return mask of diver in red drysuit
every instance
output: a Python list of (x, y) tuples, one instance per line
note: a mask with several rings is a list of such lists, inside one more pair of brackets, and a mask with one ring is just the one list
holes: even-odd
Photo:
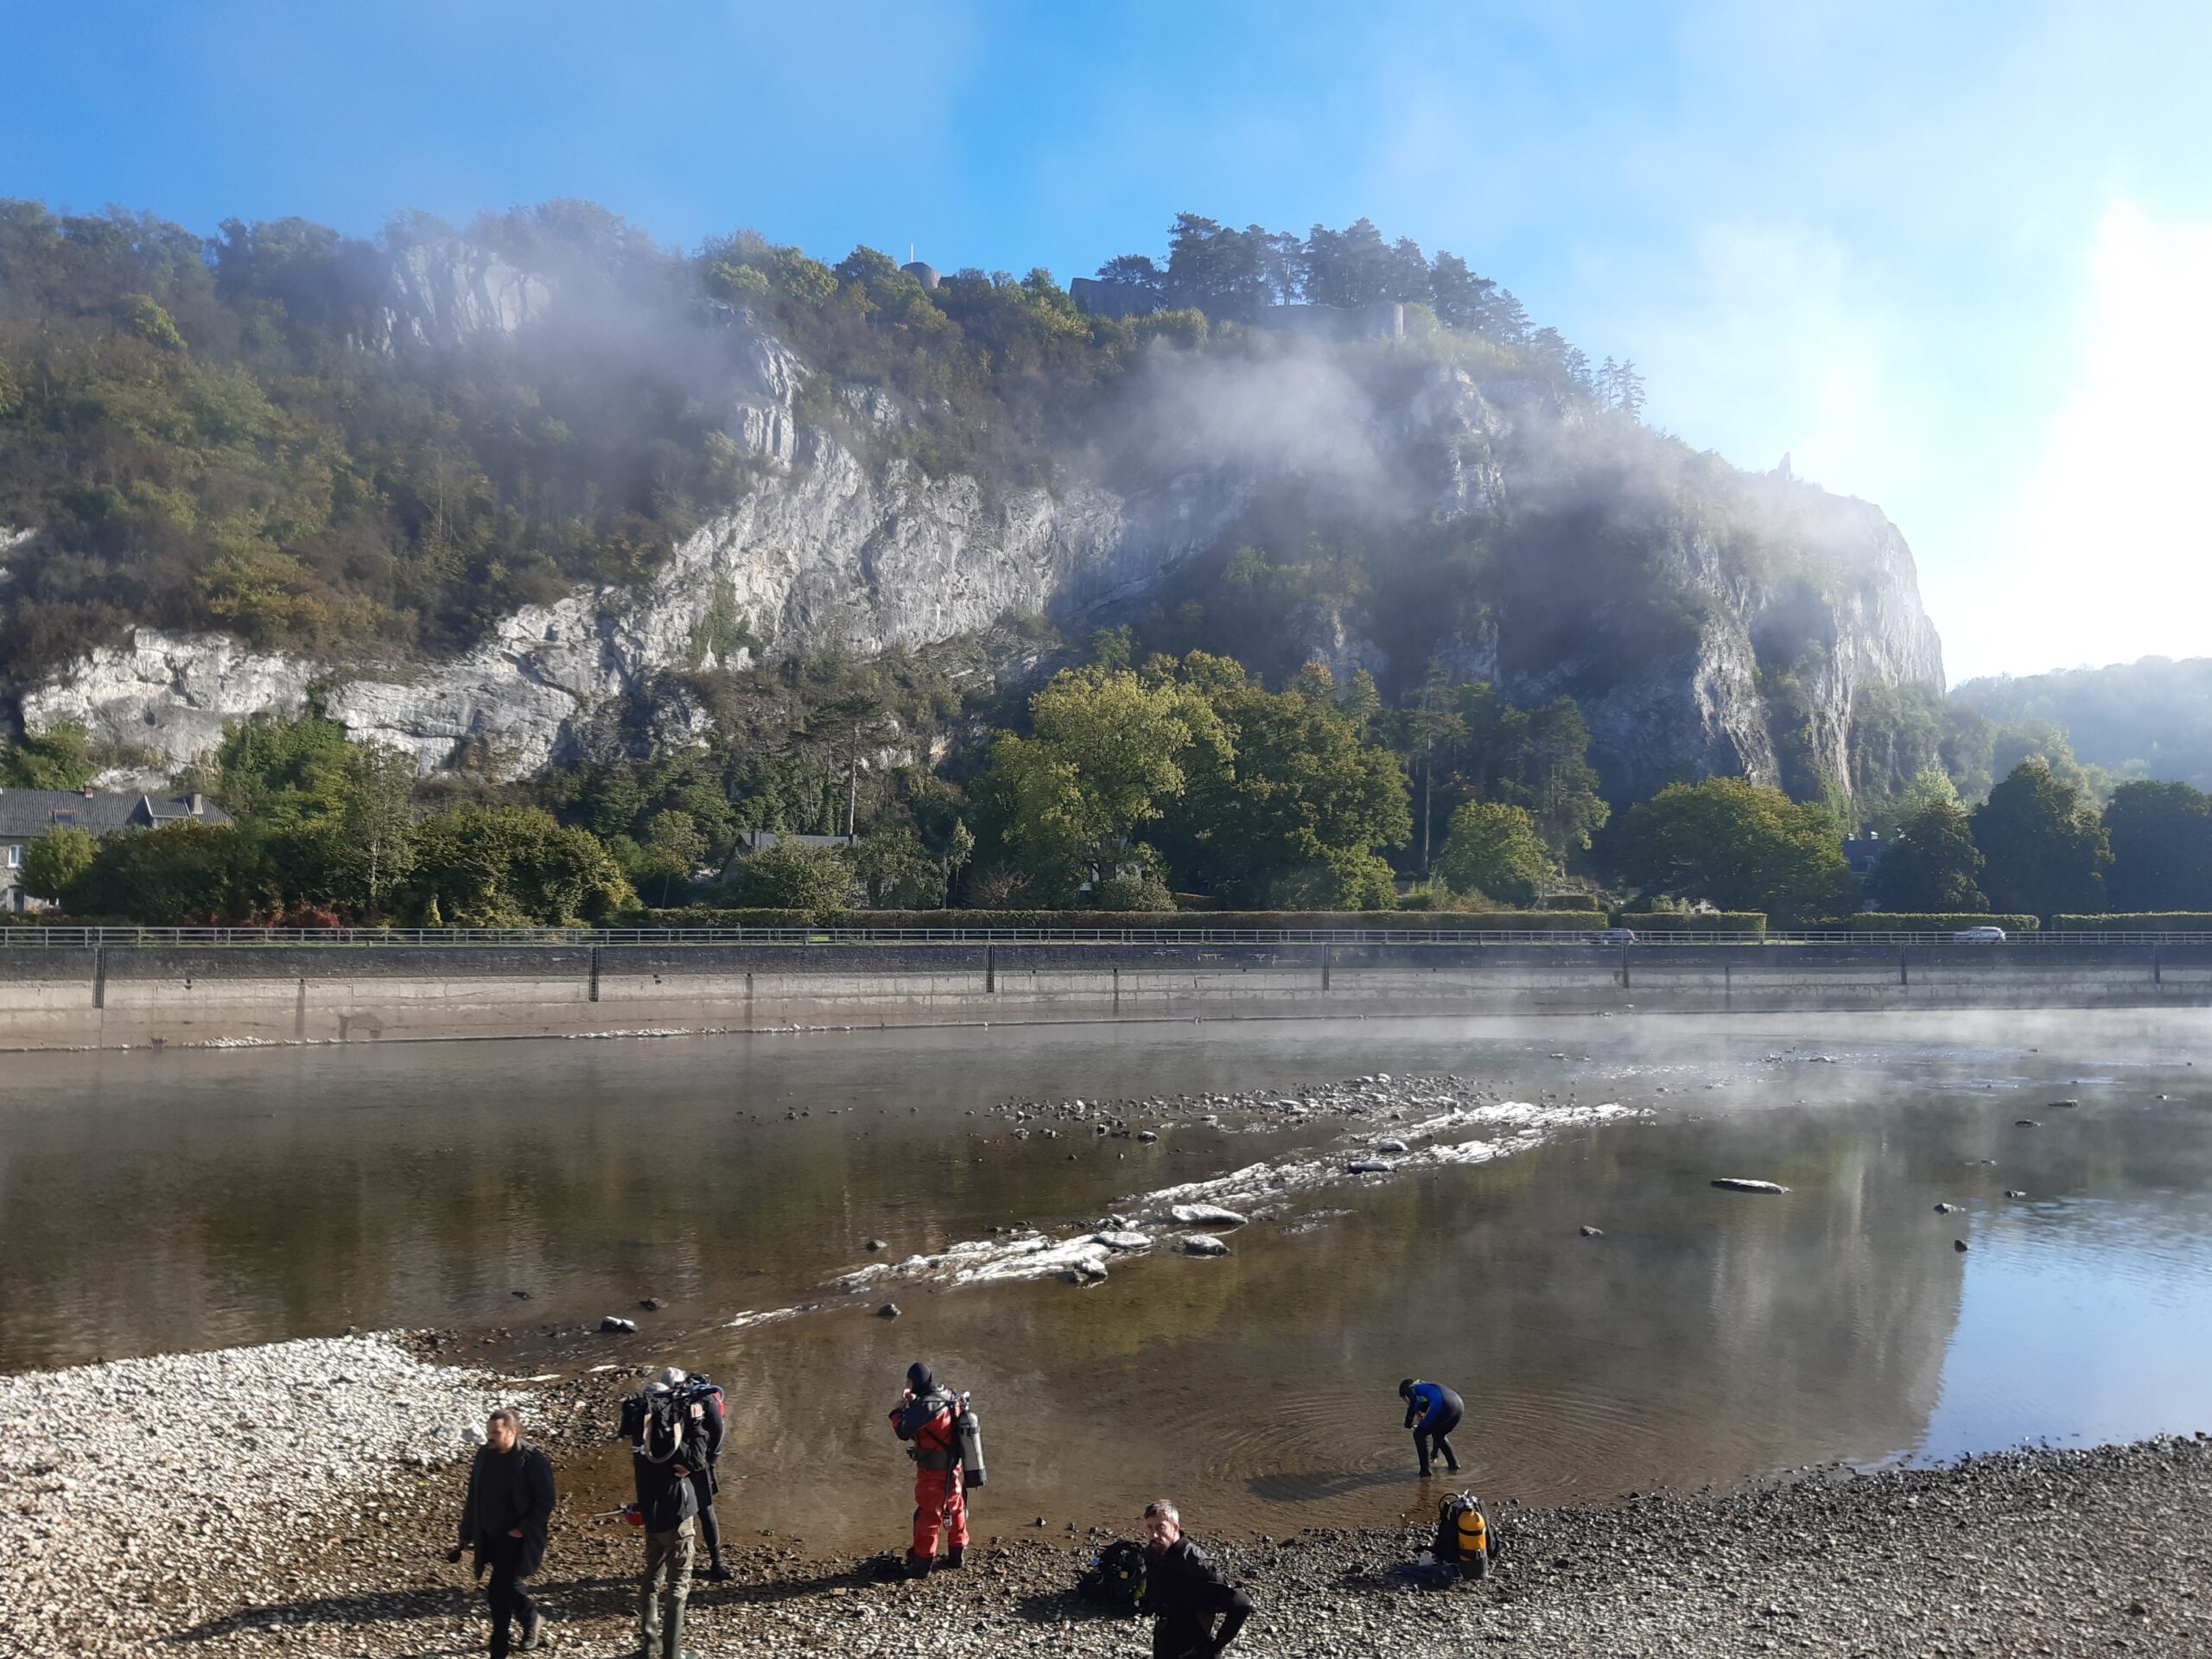
[(958, 1437), (959, 1396), (937, 1384), (928, 1366), (918, 1361), (907, 1369), (907, 1389), (889, 1416), (897, 1438), (908, 1443), (909, 1455), (917, 1465), (912, 1537), (906, 1564), (909, 1576), (922, 1577), (932, 1568), (941, 1529), (948, 1547), (944, 1567), (963, 1567), (969, 1535)]

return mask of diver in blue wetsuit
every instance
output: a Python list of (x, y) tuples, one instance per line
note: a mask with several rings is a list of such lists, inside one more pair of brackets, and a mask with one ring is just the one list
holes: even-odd
[(1399, 1396), (1408, 1402), (1404, 1427), (1413, 1432), (1422, 1478), (1431, 1475), (1432, 1446), (1444, 1457), (1449, 1472), (1458, 1473), (1459, 1465), (1446, 1436), (1461, 1423), (1465, 1405), (1458, 1393), (1440, 1384), (1408, 1378), (1399, 1384)]

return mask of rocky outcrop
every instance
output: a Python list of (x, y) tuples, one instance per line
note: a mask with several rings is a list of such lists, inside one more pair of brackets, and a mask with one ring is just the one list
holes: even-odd
[(378, 347), (387, 351), (409, 346), (453, 349), (486, 335), (511, 336), (547, 314), (554, 291), (545, 278), (517, 268), (487, 250), (458, 239), (448, 242), (418, 244), (398, 251), (391, 258), (385, 295), (378, 309)]
[[(760, 655), (833, 645), (861, 652), (926, 645), (1037, 613), (1075, 625), (1142, 595), (1184, 558), (1215, 545), (1271, 479), (1295, 478), (1343, 523), (1495, 521), (1526, 505), (1541, 447), (1573, 435), (1581, 416), (1529, 382), (1486, 383), (1440, 362), (1384, 393), (1358, 381), (1322, 346), (1292, 346), (1279, 357), (1180, 359), (1122, 422), (1127, 451), (1111, 466), (1074, 456), (1053, 486), (994, 491), (967, 474), (928, 474), (885, 442), (907, 416), (893, 393), (855, 385), (808, 402), (809, 366), (741, 307), (721, 308), (723, 433), (747, 462), (746, 492), (681, 543), (643, 587), (588, 587), (508, 616), (465, 656), (438, 663), (319, 663), (141, 628), (124, 645), (95, 651), (22, 698), (24, 721), (35, 730), (68, 719), (173, 769), (208, 751), (228, 718), (302, 707), (312, 694), (357, 734), (407, 748), (426, 772), (467, 763), (498, 777), (524, 776), (571, 751), (594, 715), (626, 699), (664, 747), (699, 741), (707, 717), (681, 683), (688, 670), (743, 666)], [(1696, 490), (1669, 486), (1631, 529), (1696, 624), (1694, 642), (1625, 676), (1568, 654), (1533, 664), (1512, 652), (1516, 619), (1509, 608), (1433, 648), (1454, 673), (1494, 678), (1522, 702), (1569, 692), (1583, 702), (1599, 763), (1624, 793), (1676, 776), (1724, 772), (1782, 782), (1792, 758), (1839, 777), (1855, 696), (1867, 683), (1942, 683), (1939, 647), (1918, 601), (1910, 551), (1878, 509), (1783, 479), (1749, 477), (1702, 464)], [(547, 283), (484, 252), (416, 247), (397, 256), (383, 343), (443, 346), (526, 328), (553, 301)], [(1338, 673), (1400, 671), (1351, 615), (1318, 606), (1296, 619), (1300, 648)], [(1790, 753), (1777, 749), (1770, 670), (1789, 664)]]

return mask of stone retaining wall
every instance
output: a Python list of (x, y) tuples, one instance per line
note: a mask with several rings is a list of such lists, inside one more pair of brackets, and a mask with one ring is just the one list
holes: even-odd
[(259, 946), (11, 948), (0, 941), (0, 1048), (251, 1042), (327, 1042), (1066, 1020), (1323, 1016), (1348, 1014), (1505, 1014), (2063, 1007), (2212, 1004), (2212, 946), (1488, 945), (968, 944)]

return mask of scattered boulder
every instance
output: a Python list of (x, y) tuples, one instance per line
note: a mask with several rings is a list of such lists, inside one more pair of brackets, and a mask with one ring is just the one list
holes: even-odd
[(1150, 1130), (1143, 1130), (1137, 1133), (1135, 1138), (1141, 1143), (1155, 1143), (1160, 1138), (1157, 1133)]
[(1405, 1141), (1398, 1140), (1385, 1140), (1376, 1143), (1376, 1151), (1384, 1154), (1405, 1154), (1409, 1148)]
[[(887, 1241), (880, 1238), (870, 1238), (865, 1242), (865, 1249), (871, 1253), (882, 1251), (888, 1248)], [(996, 1231), (995, 1227), (987, 1230)]]
[(645, 1311), (659, 1311), (665, 1306), (660, 1300), (652, 1297), (647, 1297), (640, 1300), (639, 1306)]
[(876, 1317), (887, 1319), (894, 1319), (900, 1317), (901, 1311), (895, 1303), (887, 1303), (876, 1310)]
[(2018, 1200), (2026, 1199), (2029, 1196), (2024, 1191), (2008, 1189), (2004, 1195), (2009, 1199)]
[(1347, 1163), (1346, 1173), (1355, 1175), (1388, 1173), (1394, 1166), (1387, 1162), (1376, 1160), (1363, 1160)]
[(1138, 1250), (1150, 1248), (1153, 1243), (1151, 1236), (1141, 1232), (1127, 1230), (1108, 1230), (1094, 1234), (1094, 1241), (1115, 1250)]
[(603, 1317), (599, 1328), (600, 1332), (607, 1334), (632, 1333), (638, 1329), (635, 1321), (611, 1315)]
[(1206, 1235), (1193, 1234), (1185, 1236), (1180, 1242), (1184, 1254), (1195, 1256), (1222, 1256), (1230, 1254), (1230, 1246), (1220, 1238)]
[(1783, 1194), (1791, 1191), (1788, 1186), (1768, 1181), (1745, 1178), (1719, 1178), (1712, 1180), (1709, 1185), (1715, 1189), (1734, 1192), (1766, 1194)]

